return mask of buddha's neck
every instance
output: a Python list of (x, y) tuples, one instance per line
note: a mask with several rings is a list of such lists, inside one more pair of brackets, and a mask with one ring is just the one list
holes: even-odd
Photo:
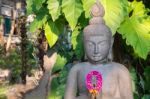
[(106, 64), (108, 61), (109, 60), (105, 59), (100, 61), (95, 61), (89, 60), (89, 63), (95, 66), (98, 65), (102, 64)]

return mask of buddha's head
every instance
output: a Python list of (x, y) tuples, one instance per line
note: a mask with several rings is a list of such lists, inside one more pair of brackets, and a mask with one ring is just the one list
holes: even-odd
[[(85, 26), (84, 33), (84, 45), (86, 54), (89, 61), (90, 62), (95, 64), (103, 62), (106, 60), (107, 60), (108, 55), (111, 48), (112, 34), (110, 30), (105, 24), (104, 19), (103, 21), (102, 17), (104, 13), (98, 14), (94, 14), (96, 13), (100, 13), (97, 11), (93, 12), (92, 13), (93, 18), (91, 19), (89, 23), (91, 24), (86, 27)], [(100, 10), (99, 7), (100, 6), (96, 4), (92, 7), (95, 9)]]

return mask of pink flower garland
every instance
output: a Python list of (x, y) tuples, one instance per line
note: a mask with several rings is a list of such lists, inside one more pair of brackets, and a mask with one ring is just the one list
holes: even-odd
[[(86, 85), (87, 88), (91, 94), (96, 94), (102, 90), (102, 76), (100, 72), (96, 71), (93, 71), (89, 72), (86, 76), (86, 83), (85, 81)], [(96, 84), (93, 84), (92, 79), (94, 76), (96, 79)]]

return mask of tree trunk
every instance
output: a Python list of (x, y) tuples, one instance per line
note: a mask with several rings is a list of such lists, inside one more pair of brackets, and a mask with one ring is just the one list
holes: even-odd
[(39, 31), (41, 32), (38, 36), (38, 38), (37, 42), (38, 40), (38, 45), (37, 45), (39, 52), (37, 56), (38, 56), (39, 60), (39, 64), (43, 72), (45, 72), (45, 71), (43, 66), (44, 62), (43, 58), (48, 48), (48, 44), (43, 30)]
[(21, 37), (21, 47), (22, 61), (22, 71), (21, 76), (23, 85), (24, 84), (26, 84), (26, 80), (27, 70), (28, 66), (27, 65), (27, 40), (26, 27), (25, 28), (26, 22), (26, 17), (21, 17), (21, 21), (20, 19), (21, 25), (20, 29)]
[[(21, 0), (20, 4), (20, 8), (18, 9), (19, 13), (18, 11), (19, 19), (19, 26), (21, 37), (21, 49), (22, 59), (21, 57), (22, 63), (22, 69), (21, 76), (23, 85), (24, 84), (26, 84), (26, 78), (28, 66), (27, 65), (27, 36), (26, 31), (27, 33), (26, 28), (26, 18), (25, 14), (26, 16), (25, 10), (26, 12), (26, 1), (25, 0)], [(18, 3), (19, 5), (19, 2)]]

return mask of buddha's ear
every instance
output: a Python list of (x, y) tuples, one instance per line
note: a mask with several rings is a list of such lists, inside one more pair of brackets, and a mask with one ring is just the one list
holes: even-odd
[(108, 56), (107, 59), (108, 57), (108, 61), (112, 61), (113, 59), (113, 49), (114, 37), (112, 35), (111, 41), (111, 45)]

